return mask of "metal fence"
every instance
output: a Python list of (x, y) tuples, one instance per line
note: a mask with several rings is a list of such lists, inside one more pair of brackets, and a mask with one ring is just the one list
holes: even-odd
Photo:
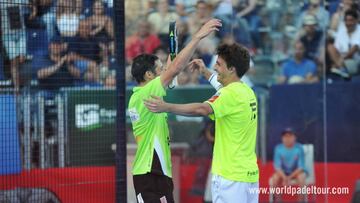
[[(126, 144), (124, 116), (125, 109), (124, 100), (124, 72), (122, 66), (124, 44), (122, 38), (124, 27), (123, 1), (65, 0), (47, 0), (43, 1), (31, 0), (0, 0), (1, 43), (0, 56), (0, 121), (0, 155), (0, 202), (50, 202), (124, 202), (126, 198)], [(68, 110), (70, 98), (68, 90), (61, 90), (67, 87), (73, 89), (97, 89), (98, 91), (87, 95), (83, 100), (91, 102), (94, 98), (112, 102), (112, 109), (104, 112), (88, 112), (86, 104)], [(83, 125), (99, 121), (104, 122), (84, 130)], [(101, 92), (110, 90), (111, 93), (101, 97)], [(110, 129), (99, 125), (109, 125), (113, 125)], [(85, 193), (90, 193), (87, 198), (83, 198)], [(84, 92), (79, 92), (79, 96), (85, 96)], [(117, 144), (117, 149), (110, 147)]]

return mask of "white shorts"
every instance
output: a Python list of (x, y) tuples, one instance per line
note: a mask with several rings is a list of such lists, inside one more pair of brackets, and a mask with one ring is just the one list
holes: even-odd
[(258, 203), (259, 201), (259, 194), (255, 192), (256, 188), (259, 188), (259, 184), (258, 182), (254, 183), (240, 182), (228, 180), (218, 175), (213, 174), (212, 181), (212, 190), (211, 188), (212, 194), (212, 199), (213, 203)]

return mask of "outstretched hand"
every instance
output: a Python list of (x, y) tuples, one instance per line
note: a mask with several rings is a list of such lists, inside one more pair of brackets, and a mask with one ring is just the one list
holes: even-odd
[(218, 19), (213, 19), (211, 20), (210, 20), (201, 27), (200, 30), (196, 33), (194, 37), (199, 39), (203, 39), (204, 38), (214, 31), (219, 31), (219, 29), (222, 25), (220, 20)]
[(167, 103), (162, 100), (162, 98), (155, 96), (153, 96), (152, 94), (151, 99), (144, 99), (144, 104), (151, 112), (158, 113), (166, 112), (166, 107)]
[(197, 70), (201, 73), (203, 74), (206, 68), (206, 67), (202, 59), (195, 59), (191, 61), (188, 65), (189, 70), (192, 72), (196, 71)]

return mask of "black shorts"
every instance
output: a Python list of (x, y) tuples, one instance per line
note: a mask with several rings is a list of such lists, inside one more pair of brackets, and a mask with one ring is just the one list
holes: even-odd
[(151, 173), (146, 173), (148, 174), (140, 175), (134, 175), (133, 178), (134, 186), (136, 194), (136, 198), (138, 203), (141, 203), (140, 197), (143, 201), (145, 203), (161, 203), (165, 202), (170, 203), (174, 203), (173, 192), (173, 184), (172, 179), (164, 175), (159, 175)]

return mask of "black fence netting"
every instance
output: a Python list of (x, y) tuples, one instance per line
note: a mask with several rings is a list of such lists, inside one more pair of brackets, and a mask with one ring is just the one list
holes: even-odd
[(123, 46), (123, 1), (80, 0), (0, 0), (1, 41), (0, 58), (0, 202), (116, 202), (125, 202), (126, 194), (126, 151), (121, 149), (125, 147), (124, 96)]

